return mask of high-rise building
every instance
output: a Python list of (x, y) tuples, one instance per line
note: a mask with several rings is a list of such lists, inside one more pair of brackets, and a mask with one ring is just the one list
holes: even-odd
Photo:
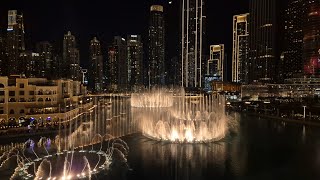
[(35, 53), (31, 51), (25, 51), (21, 53), (20, 52), (20, 57), (19, 57), (21, 65), (20, 63), (20, 67), (21, 66), (20, 70), (20, 74), (22, 74), (29, 78), (32, 78), (41, 77), (42, 71), (43, 69), (40, 67), (44, 64), (41, 61), (41, 59), (39, 53)]
[(113, 44), (108, 49), (109, 72), (109, 90), (124, 91), (126, 91), (128, 87), (128, 69), (127, 64), (128, 66), (127, 57), (127, 46), (126, 39), (123, 38), (119, 36), (115, 36)]
[(277, 6), (278, 0), (250, 0), (249, 4), (250, 6), (249, 11), (249, 34), (250, 32), (249, 41), (249, 46), (250, 50), (249, 55), (250, 66), (249, 75), (249, 82), (254, 82), (258, 81), (263, 82), (272, 82), (277, 80), (276, 71), (276, 65), (277, 61), (280, 57), (279, 52), (277, 40), (277, 23)]
[(32, 65), (32, 51), (25, 51), (21, 53), (20, 52), (19, 59), (20, 63), (19, 70), (20, 73), (18, 74), (25, 75), (27, 77), (36, 77), (37, 74), (36, 74), (35, 70), (39, 68), (36, 68), (36, 64), (34, 62)]
[(25, 49), (24, 35), (25, 33), (24, 29), (23, 14), (19, 14), (17, 10), (9, 10), (8, 13), (8, 19), (7, 38), (6, 45), (7, 45), (8, 65), (9, 66), (7, 71), (8, 75), (12, 75), (16, 74), (17, 75), (21, 73), (21, 68), (24, 68), (20, 66), (20, 58), (19, 60), (20, 55)]
[(7, 66), (5, 66), (7, 62), (5, 61), (7, 61), (6, 54), (6, 42), (4, 34), (0, 29), (0, 76), (4, 76), (7, 75)]
[(207, 69), (207, 75), (214, 77), (219, 80), (224, 81), (224, 63), (225, 53), (224, 44), (220, 44), (218, 45), (211, 45), (210, 48), (210, 59), (208, 60)]
[(304, 2), (305, 12), (303, 26), (303, 51), (304, 69), (304, 73), (307, 75), (320, 75), (320, 20), (320, 4), (319, 0), (309, 0)]
[(141, 36), (139, 35), (128, 35), (127, 38), (127, 51), (128, 71), (128, 82), (131, 88), (137, 87), (143, 85), (143, 44), (141, 40)]
[(179, 57), (180, 56), (174, 56), (174, 57), (170, 59), (169, 68), (167, 69), (168, 71), (168, 75), (169, 75), (167, 79), (168, 79), (168, 85), (179, 86), (181, 86), (181, 63)]
[(76, 46), (76, 43), (75, 36), (72, 35), (70, 31), (68, 31), (68, 33), (64, 35), (63, 46), (63, 61), (61, 65), (62, 65), (62, 77), (74, 80), (81, 80), (80, 69), (80, 56), (79, 51)]
[(91, 66), (89, 72), (89, 85), (92, 91), (95, 92), (102, 92), (103, 90), (103, 58), (101, 50), (101, 45), (99, 40), (95, 37), (91, 40), (90, 45), (90, 62)]
[(150, 9), (149, 31), (149, 52), (148, 56), (149, 60), (149, 68), (148, 73), (150, 81), (150, 85), (164, 85), (165, 83), (165, 29), (164, 12), (163, 6), (159, 5), (152, 5)]
[(182, 70), (181, 74), (182, 80), (182, 86), (187, 87), (203, 87), (203, 79), (204, 77), (202, 73), (203, 72), (202, 65), (203, 58), (204, 53), (203, 49), (205, 42), (205, 30), (204, 26), (206, 17), (204, 10), (205, 4), (204, 0), (181, 0), (181, 13), (182, 11), (181, 20), (181, 58)]
[(246, 14), (242, 14), (233, 16), (233, 41), (232, 72), (232, 82), (248, 83), (248, 73), (249, 69), (248, 54), (249, 50), (248, 43), (249, 34), (248, 19), (249, 14), (248, 13)]
[(49, 42), (45, 41), (43, 42), (41, 42), (37, 43), (36, 47), (36, 51), (39, 55), (39, 67), (38, 67), (40, 72), (39, 77), (45, 77), (51, 79), (56, 78), (57, 72), (54, 71), (54, 65), (53, 52), (53, 48), (51, 44)]
[(284, 50), (281, 57), (281, 73), (283, 77), (282, 79), (292, 78), (301, 75), (303, 71), (303, 61), (302, 57), (303, 43), (303, 34), (302, 30), (304, 10), (303, 6), (304, 2), (303, 0), (289, 0), (286, 6), (284, 16)]

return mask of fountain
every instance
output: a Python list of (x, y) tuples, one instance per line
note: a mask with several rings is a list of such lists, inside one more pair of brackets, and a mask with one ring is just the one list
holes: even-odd
[(63, 122), (59, 122), (59, 133), (53, 138), (42, 137), (38, 140), (29, 139), (20, 146), (15, 146), (3, 153), (0, 157), (0, 172), (8, 172), (11, 166), (12, 173), (8, 179), (45, 179), (49, 180), (58, 179), (90, 179), (106, 173), (113, 172), (109, 170), (117, 165), (126, 165), (129, 147), (120, 138), (127, 135), (140, 132), (145, 136), (152, 139), (166, 142), (181, 143), (204, 143), (221, 140), (225, 136), (228, 131), (228, 124), (230, 119), (225, 115), (225, 99), (221, 96), (217, 96), (201, 94), (188, 94), (182, 89), (172, 91), (165, 89), (152, 89), (154, 90), (144, 92), (132, 93), (131, 96), (120, 94), (111, 94), (107, 96), (96, 97), (92, 98), (93, 106), (88, 109), (82, 108), (75, 117)]
[(186, 94), (183, 88), (175, 91), (170, 91), (166, 89), (154, 89), (150, 91), (132, 94), (131, 101), (131, 105), (134, 121), (140, 124), (140, 129), (144, 136), (157, 140), (181, 143), (198, 143), (216, 141), (220, 140), (225, 137), (228, 127), (228, 118), (225, 113), (225, 101), (224, 97), (217, 95), (217, 96), (201, 94)]
[[(110, 138), (110, 135), (103, 136), (99, 135), (98, 141), (95, 137), (91, 142), (89, 139), (83, 141), (86, 145), (69, 150), (65, 149), (59, 153), (57, 144), (66, 140), (70, 140), (70, 138), (60, 139), (60, 141), (56, 141), (42, 137), (39, 141), (36, 147), (34, 140), (27, 140), (22, 148), (14, 148), (8, 152), (4, 153), (1, 159), (0, 171), (5, 170), (4, 168), (13, 167), (12, 163), (14, 162), (16, 167), (12, 176), (11, 179), (46, 179), (50, 180), (57, 179), (91, 179), (91, 176), (97, 174), (107, 171), (112, 163), (115, 151), (117, 158), (121, 154), (122, 159), (117, 159), (126, 162), (126, 157), (128, 154), (128, 147), (125, 142), (117, 138)], [(103, 144), (105, 144), (106, 148), (102, 148)], [(105, 151), (101, 149), (106, 149)]]
[[(0, 159), (0, 174), (5, 173), (10, 175), (7, 179), (43, 179), (50, 180), (85, 179), (89, 179), (101, 177), (106, 175), (111, 167), (112, 162), (127, 162), (127, 157), (129, 148), (124, 141), (106, 132), (105, 115), (101, 105), (95, 105), (89, 111), (88, 115), (82, 117), (78, 114), (73, 121), (73, 125), (67, 126), (67, 122), (61, 122), (59, 125), (59, 131), (57, 136), (53, 138), (42, 137), (38, 140), (29, 139), (19, 147), (14, 147), (3, 153)], [(98, 104), (98, 98), (94, 98), (95, 104)]]

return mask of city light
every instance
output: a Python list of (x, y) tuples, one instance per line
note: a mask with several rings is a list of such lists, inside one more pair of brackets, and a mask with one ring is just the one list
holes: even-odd
[(320, 179), (319, 168), (319, 159), (320, 111), (320, 0), (259, 0), (237, 1), (190, 0), (154, 2), (148, 1), (104, 1), (92, 0), (87, 3), (44, 1), (40, 3), (29, 1), (24, 2), (6, 1), (1, 2), (0, 48), (0, 179), (37, 179), (56, 180), (89, 179), (176, 179), (197, 179), (201, 180), (225, 178), (238, 179), (249, 177), (256, 179), (280, 179), (284, 177), (291, 179)]

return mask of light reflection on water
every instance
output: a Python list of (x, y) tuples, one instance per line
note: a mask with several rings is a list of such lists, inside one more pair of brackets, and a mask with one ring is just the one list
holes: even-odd
[[(248, 156), (245, 147), (242, 149), (237, 149), (241, 146), (246, 146), (240, 144), (240, 140), (237, 138), (231, 141), (227, 139), (216, 143), (200, 144), (179, 144), (161, 143), (156, 141), (152, 141), (141, 136), (135, 137), (129, 143), (133, 150), (129, 156), (129, 164), (131, 164), (134, 171), (143, 171), (138, 173), (133, 172), (135, 178), (149, 178), (155, 175), (154, 179), (169, 179), (180, 180), (203, 179), (210, 179), (213, 173), (215, 177), (223, 177), (227, 173), (231, 173), (231, 172), (237, 176), (243, 176), (246, 170)], [(142, 167), (142, 169), (138, 169), (134, 167)], [(140, 157), (136, 159), (138, 155)]]
[[(318, 170), (320, 165), (320, 132), (318, 128), (312, 128), (266, 120), (261, 118), (246, 116), (236, 116), (236, 118), (241, 118), (242, 123), (237, 134), (227, 136), (224, 140), (215, 143), (201, 144), (178, 144), (162, 143), (150, 140), (139, 135), (135, 135), (124, 139), (130, 145), (129, 165), (132, 170), (131, 175), (126, 179), (179, 180), (228, 179), (261, 179), (261, 177), (273, 177), (269, 179), (320, 179), (320, 174)], [(126, 115), (111, 114), (110, 110), (98, 110), (98, 113), (105, 118), (111, 120), (109, 132), (117, 137), (136, 132), (137, 124), (132, 124), (130, 116), (130, 108), (120, 109), (119, 105), (110, 108), (118, 112), (126, 112)], [(13, 144), (8, 140), (8, 144), (0, 145), (0, 154), (12, 147), (22, 146), (18, 138)], [(104, 131), (103, 125), (108, 125), (103, 123), (96, 126)], [(118, 99), (124, 103), (128, 103), (127, 99)]]

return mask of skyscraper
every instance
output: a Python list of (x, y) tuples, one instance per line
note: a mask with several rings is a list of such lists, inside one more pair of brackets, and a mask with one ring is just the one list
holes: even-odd
[(159, 5), (152, 5), (150, 9), (149, 31), (149, 52), (148, 56), (149, 60), (149, 73), (148, 73), (150, 81), (150, 85), (164, 85), (165, 83), (165, 25), (163, 9), (163, 6)]
[(108, 48), (109, 78), (109, 90), (124, 91), (126, 91), (128, 87), (128, 72), (127, 51), (127, 44), (125, 39), (119, 36), (115, 36), (114, 39), (113, 45)]
[(55, 72), (53, 68), (54, 68), (53, 49), (52, 45), (49, 42), (45, 41), (43, 42), (41, 42), (37, 43), (36, 48), (36, 52), (39, 53), (39, 67), (38, 67), (40, 72), (39, 77), (45, 77), (50, 79), (54, 79), (56, 77), (57, 73), (58, 72)]
[(72, 35), (70, 31), (68, 31), (68, 33), (64, 35), (63, 46), (63, 57), (62, 70), (63, 68), (62, 74), (63, 72), (62, 77), (64, 78), (68, 78), (74, 80), (81, 80), (80, 71), (80, 56), (79, 51), (76, 46), (76, 43), (75, 36)]
[(44, 64), (41, 61), (41, 59), (39, 53), (35, 53), (31, 51), (25, 51), (21, 53), (20, 54), (20, 59), (21, 65), (20, 63), (21, 69), (21, 74), (23, 74), (27, 77), (29, 78), (42, 77), (43, 69), (41, 66)]
[(91, 40), (90, 45), (90, 62), (91, 66), (89, 72), (89, 85), (92, 91), (95, 92), (102, 92), (103, 90), (103, 58), (101, 50), (101, 45), (99, 40), (95, 37)]
[(7, 60), (6, 55), (6, 43), (4, 34), (0, 29), (0, 76), (4, 76), (7, 75), (7, 66), (5, 66), (7, 62), (5, 61)]
[(302, 74), (303, 70), (303, 61), (302, 57), (303, 43), (303, 34), (302, 30), (304, 10), (303, 4), (304, 4), (303, 0), (289, 0), (285, 9), (284, 18), (284, 52), (282, 53), (281, 72), (282, 70), (283, 79), (296, 77)]
[(207, 75), (215, 77), (215, 79), (217, 79), (223, 81), (224, 79), (224, 61), (225, 53), (224, 44), (220, 44), (218, 45), (211, 45), (210, 48), (210, 59), (208, 60), (207, 71)]
[(56, 73), (54, 76), (56, 78), (63, 78), (63, 61), (61, 53), (59, 53), (59, 51), (55, 49), (54, 53), (53, 54), (53, 64), (52, 71)]
[(249, 30), (250, 34), (249, 39), (249, 46), (250, 50), (249, 55), (250, 66), (249, 77), (249, 82), (261, 81), (262, 82), (272, 82), (276, 80), (276, 63), (280, 56), (278, 51), (277, 36), (276, 37), (277, 29), (277, 13), (276, 4), (279, 0), (250, 0), (249, 5), (250, 3), (249, 13), (250, 15), (249, 20)]
[(304, 73), (307, 75), (320, 75), (320, 29), (320, 15), (319, 17), (320, 11), (320, 4), (319, 0), (309, 0), (304, 2), (305, 4), (305, 12), (303, 26), (303, 51), (304, 69)]
[(205, 4), (204, 0), (181, 0), (181, 13), (182, 11), (181, 20), (181, 28), (182, 26), (181, 33), (181, 54), (182, 74), (181, 72), (182, 78), (182, 86), (187, 87), (202, 87), (203, 82), (202, 65), (204, 51), (203, 51), (205, 31), (204, 25), (206, 17), (204, 14), (204, 8)]
[(130, 86), (130, 87), (134, 88), (135, 87), (142, 86), (143, 84), (143, 44), (141, 41), (141, 36), (139, 35), (128, 35), (127, 38), (127, 51), (128, 71), (128, 82)]
[(7, 43), (8, 65), (10, 66), (7, 71), (8, 75), (19, 74), (20, 74), (23, 67), (20, 66), (20, 58), (19, 60), (20, 54), (25, 50), (24, 33), (25, 35), (24, 29), (23, 14), (18, 14), (17, 10), (9, 10), (8, 13), (8, 18), (7, 39)]
[(233, 16), (233, 41), (232, 72), (232, 81), (235, 82), (248, 83), (248, 64), (249, 66), (248, 59), (248, 54), (249, 50), (248, 43), (249, 34), (248, 19), (249, 14), (248, 13), (246, 14), (242, 14)]

